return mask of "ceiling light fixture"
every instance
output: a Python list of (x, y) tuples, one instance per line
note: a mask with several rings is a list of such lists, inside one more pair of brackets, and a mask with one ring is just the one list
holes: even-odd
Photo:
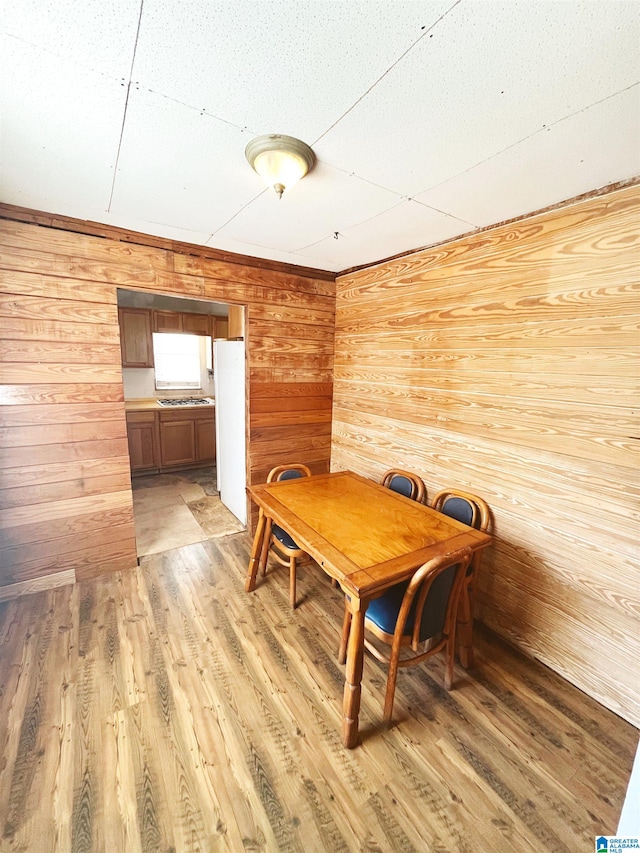
[(270, 134), (257, 137), (249, 142), (245, 150), (245, 155), (250, 165), (263, 179), (267, 185), (272, 187), (281, 199), (284, 190), (289, 188), (308, 173), (313, 167), (315, 163), (315, 155), (311, 148), (303, 142), (293, 137), (277, 134)]

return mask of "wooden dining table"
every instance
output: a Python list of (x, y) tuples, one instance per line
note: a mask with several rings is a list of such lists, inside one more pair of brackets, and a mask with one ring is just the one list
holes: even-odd
[(314, 559), (325, 573), (336, 580), (346, 595), (346, 605), (353, 613), (347, 653), (343, 708), (342, 738), (345, 748), (357, 746), (364, 650), (364, 618), (368, 603), (390, 587), (410, 578), (417, 568), (432, 558), (466, 546), (476, 551), (490, 545), (491, 537), (351, 471), (342, 471), (252, 486), (246, 490), (260, 508), (245, 585), (247, 593), (255, 589), (258, 570), (267, 557), (264, 538), (272, 523), (279, 525)]

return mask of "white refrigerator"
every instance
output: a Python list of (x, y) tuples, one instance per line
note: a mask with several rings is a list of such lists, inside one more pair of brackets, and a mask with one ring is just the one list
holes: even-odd
[(216, 458), (217, 486), (222, 502), (244, 525), (247, 521), (246, 473), (245, 406), (245, 341), (214, 340), (214, 379), (216, 414)]

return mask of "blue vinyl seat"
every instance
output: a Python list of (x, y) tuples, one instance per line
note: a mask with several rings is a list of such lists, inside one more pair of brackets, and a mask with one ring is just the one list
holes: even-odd
[[(432, 508), (471, 527), (487, 532), (490, 525), (490, 512), (487, 503), (476, 495), (460, 490), (449, 488), (440, 491), (433, 497)], [(468, 567), (459, 603), (457, 623), (457, 630), (461, 665), (466, 668), (473, 666), (473, 637), (474, 586), (481, 558), (481, 551), (475, 553)]]
[(420, 503), (424, 502), (426, 498), (426, 488), (421, 478), (417, 474), (399, 469), (389, 469), (383, 476), (381, 480), (381, 485)]
[[(300, 548), (287, 531), (278, 525), (268, 522), (265, 531), (264, 550), (261, 562), (263, 569), (263, 574), (266, 574), (267, 562), (270, 554), (280, 564), (289, 568), (289, 598), (292, 609), (296, 607), (296, 575), (297, 569), (296, 560), (308, 556), (304, 550)], [(267, 482), (281, 481), (295, 479), (311, 475), (311, 471), (306, 465), (299, 463), (293, 463), (274, 467), (269, 473)]]
[[(370, 603), (365, 615), (364, 628), (390, 649), (388, 654), (376, 646), (365, 636), (365, 648), (377, 659), (389, 666), (384, 707), (384, 722), (391, 725), (398, 669), (417, 664), (442, 651), (445, 656), (445, 688), (450, 689), (453, 682), (456, 618), (459, 599), (472, 553), (468, 547), (432, 559), (418, 569), (409, 581), (394, 586)], [(345, 662), (351, 623), (351, 612), (346, 607), (339, 657), (340, 664)], [(401, 657), (401, 651), (409, 647), (414, 654)]]

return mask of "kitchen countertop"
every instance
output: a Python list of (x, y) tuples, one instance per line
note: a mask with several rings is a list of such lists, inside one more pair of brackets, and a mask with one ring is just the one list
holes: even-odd
[(133, 399), (125, 400), (125, 412), (148, 411), (175, 411), (195, 409), (204, 410), (215, 408), (215, 401), (206, 405), (202, 404), (171, 406), (164, 406), (160, 405), (157, 398), (149, 398), (145, 399)]

